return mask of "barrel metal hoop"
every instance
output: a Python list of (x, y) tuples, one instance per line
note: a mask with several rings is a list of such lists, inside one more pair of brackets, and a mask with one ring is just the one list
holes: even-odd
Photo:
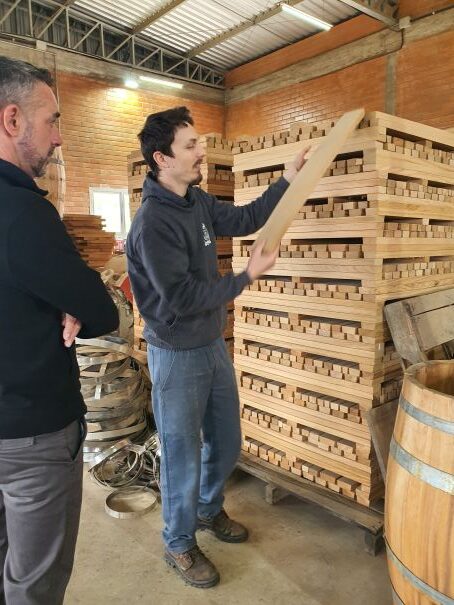
[(433, 487), (454, 496), (454, 476), (429, 465), (415, 457), (400, 446), (393, 437), (390, 446), (390, 453), (399, 465), (417, 478)]
[(405, 398), (401, 394), (399, 403), (400, 407), (410, 416), (420, 422), (426, 425), (441, 431), (450, 435), (454, 435), (454, 422), (445, 420), (427, 413), (419, 409), (413, 405)]
[[(436, 603), (442, 605), (454, 605), (454, 599), (438, 591), (423, 581), (411, 572), (395, 555), (385, 539), (386, 544), (387, 556), (399, 571), (403, 577), (411, 583), (417, 589)], [(400, 604), (400, 600), (395, 602)], [(396, 596), (398, 595), (393, 591)]]

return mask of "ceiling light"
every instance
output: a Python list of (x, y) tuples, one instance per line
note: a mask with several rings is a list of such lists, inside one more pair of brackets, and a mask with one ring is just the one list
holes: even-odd
[(315, 26), (328, 31), (334, 26), (322, 20), (317, 18), (287, 4), (280, 4), (282, 11), (292, 15), (293, 16), (301, 19)]
[(183, 88), (183, 84), (181, 83), (169, 80), (163, 79), (147, 76), (142, 76), (142, 75), (138, 77), (144, 81), (153, 83), (158, 84), (169, 87), (181, 89)]
[(139, 87), (139, 83), (135, 80), (130, 78), (124, 81), (125, 86), (132, 89), (136, 89)]

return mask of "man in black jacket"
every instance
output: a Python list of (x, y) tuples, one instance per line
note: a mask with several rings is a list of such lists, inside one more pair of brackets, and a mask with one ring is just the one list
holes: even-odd
[(61, 140), (57, 125), (59, 114), (49, 72), (23, 62), (0, 57), (0, 602), (9, 605), (61, 605), (72, 568), (79, 521), (82, 487), (82, 448), (85, 406), (80, 391), (79, 375), (74, 343), (75, 337), (90, 338), (110, 332), (118, 326), (118, 314), (98, 274), (84, 263), (68, 236), (57, 212), (32, 179), (43, 175), (49, 159)]
[(144, 334), (148, 344), (148, 358), (153, 384), (153, 410), (162, 444), (161, 485), (164, 522), (165, 560), (191, 585), (203, 588), (214, 586), (219, 580), (219, 573), (197, 546), (195, 534), (197, 528), (211, 531), (218, 539), (228, 542), (244, 542), (248, 536), (246, 528), (228, 517), (222, 506), (224, 483), (237, 462), (240, 446), (239, 402), (233, 367), (222, 336), (225, 322), (225, 304), (241, 293), (244, 288), (274, 264), (278, 252), (262, 255), (262, 246), (255, 248), (245, 272), (219, 277), (215, 240), (217, 236), (241, 236), (250, 234), (262, 227), (291, 181), (304, 163), (306, 150), (298, 154), (291, 168), (255, 202), (240, 208), (221, 201), (194, 186), (202, 181), (200, 167), (204, 154), (188, 110), (180, 107), (149, 116), (139, 137), (143, 155), (150, 168), (143, 190), (143, 203), (133, 221), (127, 243), (128, 268), (137, 305), (146, 324)]

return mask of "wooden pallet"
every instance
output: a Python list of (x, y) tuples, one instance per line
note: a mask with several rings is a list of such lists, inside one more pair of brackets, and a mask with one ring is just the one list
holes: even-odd
[(379, 506), (375, 509), (368, 508), (330, 492), (326, 489), (309, 481), (291, 476), (265, 461), (243, 452), (238, 463), (238, 467), (249, 474), (255, 476), (265, 482), (265, 499), (270, 504), (275, 504), (285, 496), (292, 495), (303, 500), (317, 505), (339, 518), (365, 530), (365, 549), (367, 553), (374, 556), (380, 552), (384, 545), (383, 534), (384, 516)]
[[(376, 112), (366, 117), (327, 170), (283, 238), (275, 267), (246, 289), (235, 301), (235, 364), (240, 387), (242, 424), (246, 447), (260, 448), (263, 459), (276, 451), (285, 453), (281, 470), (289, 475), (304, 476), (369, 506), (384, 493), (365, 413), (385, 404), (393, 405), (400, 392), (402, 370), (382, 313), (387, 301), (436, 291), (454, 284), (454, 135), (432, 128)], [(256, 199), (282, 172), (285, 166), (307, 142), (317, 147), (334, 124), (298, 126), (291, 132), (241, 141), (234, 149), (235, 203), (241, 205)], [(240, 272), (246, 265), (258, 235), (233, 239), (233, 269)], [(337, 485), (338, 478), (357, 482), (353, 490)], [(310, 465), (317, 467), (314, 473), (307, 470)]]
[[(385, 306), (385, 315), (403, 367), (407, 369), (410, 365), (437, 359), (454, 359), (454, 331), (453, 327), (454, 309), (454, 289), (450, 288), (437, 292), (394, 302)], [(386, 479), (387, 464), (391, 439), (399, 402), (395, 401), (368, 411), (366, 415), (383, 478)]]

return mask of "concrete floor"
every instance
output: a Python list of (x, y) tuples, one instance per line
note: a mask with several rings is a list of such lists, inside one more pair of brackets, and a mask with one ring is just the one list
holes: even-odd
[(289, 604), (316, 605), (388, 605), (392, 603), (384, 552), (374, 558), (365, 553), (363, 531), (332, 516), (318, 508), (289, 496), (273, 506), (264, 501), (264, 483), (238, 471), (231, 479), (226, 491), (226, 509), (231, 515), (247, 525), (251, 533), (250, 542), (234, 545), (221, 543), (207, 533), (199, 533), (199, 545), (217, 566), (221, 574), (221, 582), (217, 587), (205, 590), (188, 587), (162, 560), (160, 507), (141, 518), (133, 520), (117, 520), (104, 513), (105, 492), (85, 477), (83, 507), (74, 573), (68, 588), (65, 605), (134, 605), (138, 604), (189, 605)]

